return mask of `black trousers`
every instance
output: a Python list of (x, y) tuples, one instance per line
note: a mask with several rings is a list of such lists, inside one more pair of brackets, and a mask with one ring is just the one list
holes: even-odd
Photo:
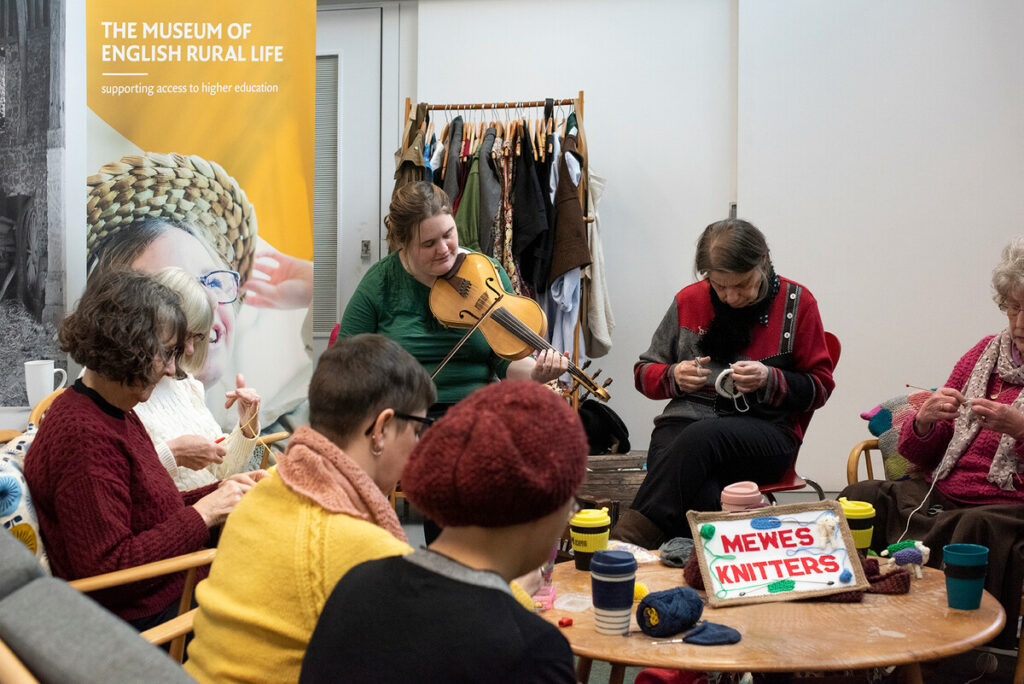
[(696, 421), (681, 419), (669, 419), (661, 422), (652, 433), (647, 462), (648, 472), (631, 506), (657, 525), (668, 537), (691, 536), (686, 516), (687, 510), (720, 511), (720, 494), (725, 485), (749, 479), (763, 485), (778, 481), (795, 457), (799, 445), (795, 437), (782, 427), (758, 418), (739, 416), (728, 416)]

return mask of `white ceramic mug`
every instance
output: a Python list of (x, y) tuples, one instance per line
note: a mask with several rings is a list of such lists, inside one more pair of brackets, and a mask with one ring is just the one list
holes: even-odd
[[(56, 389), (64, 386), (67, 379), (66, 370), (59, 368), (54, 368), (54, 360), (33, 360), (24, 363), (26, 386), (29, 406), (33, 407)], [(54, 374), (60, 374), (60, 381), (54, 386), (54, 380)]]

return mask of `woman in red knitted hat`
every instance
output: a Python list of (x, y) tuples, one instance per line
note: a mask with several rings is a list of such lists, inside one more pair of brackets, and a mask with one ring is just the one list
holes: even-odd
[(369, 562), (354, 568), (342, 578), (327, 601), (303, 662), (301, 681), (392, 682), (424, 681), (449, 682), (575, 682), (571, 650), (558, 629), (520, 605), (509, 590), (509, 582), (544, 563), (570, 516), (574, 493), (584, 477), (588, 442), (578, 416), (559, 395), (533, 382), (512, 381), (488, 385), (458, 404), (425, 433), (401, 475), (406, 495), (417, 507), (443, 525), (439, 538), (428, 547), (406, 556)]
[[(244, 474), (180, 493), (156, 453), (154, 446), (133, 407), (147, 399), (161, 378), (178, 376), (177, 362), (190, 343), (178, 295), (149, 276), (132, 271), (111, 271), (92, 278), (76, 309), (61, 323), (60, 334), (61, 348), (86, 369), (81, 378), (53, 402), (25, 459), (25, 470), (54, 574), (69, 580), (124, 569), (201, 549), (209, 540), (209, 528), (221, 524), (238, 501), (264, 472)], [(93, 593), (94, 599), (142, 631), (176, 615), (185, 573)]]

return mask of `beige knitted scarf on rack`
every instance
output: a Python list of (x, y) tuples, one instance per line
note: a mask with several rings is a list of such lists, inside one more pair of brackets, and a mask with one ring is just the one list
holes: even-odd
[[(1004, 383), (1020, 386), (1024, 384), (1024, 366), (1014, 366), (1012, 355), (1012, 338), (1007, 328), (989, 341), (975, 365), (962, 393), (967, 400), (985, 397), (989, 378), (994, 368)], [(953, 436), (935, 472), (935, 480), (945, 478), (981, 430), (981, 423), (966, 403), (961, 408), (954, 424)], [(1013, 479), (1020, 471), (1020, 463), (1014, 450), (1015, 438), (1003, 433), (994, 456), (987, 478), (1004, 490), (1014, 491)], [(1024, 411), (1024, 390), (1018, 394), (1012, 405), (1016, 410)]]

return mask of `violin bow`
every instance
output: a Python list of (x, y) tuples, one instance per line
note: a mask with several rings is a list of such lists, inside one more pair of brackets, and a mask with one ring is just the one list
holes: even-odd
[(475, 324), (470, 328), (467, 331), (453, 347), (437, 367), (431, 376), (431, 381), (435, 378), (457, 352), (465, 343), (469, 338), (491, 314), (495, 309), (496, 305), (500, 302), (504, 295), (499, 295), (491, 304), (483, 314), (479, 316)]

